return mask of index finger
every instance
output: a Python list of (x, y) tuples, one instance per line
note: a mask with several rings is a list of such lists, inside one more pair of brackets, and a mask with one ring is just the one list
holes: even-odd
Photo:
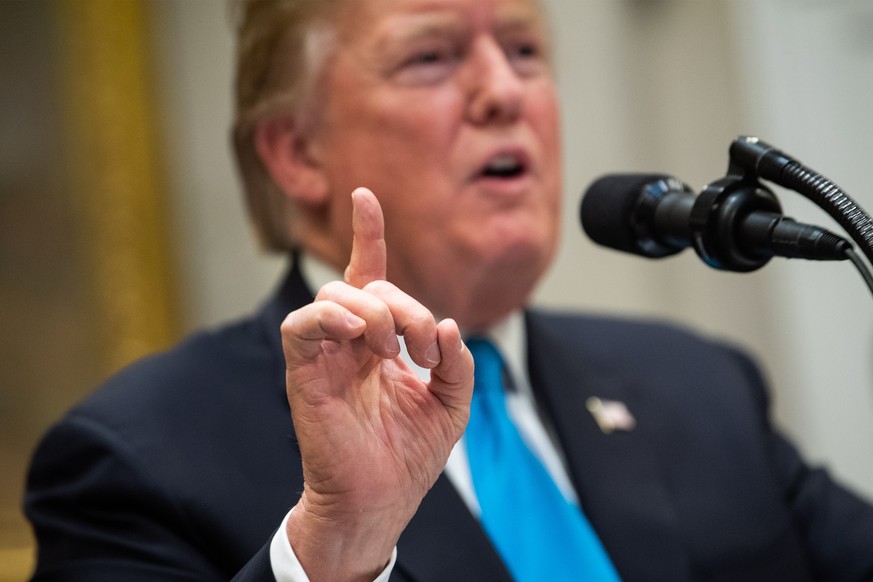
[(355, 287), (360, 288), (375, 280), (382, 280), (386, 279), (387, 263), (387, 254), (384, 236), (384, 220), (380, 204), (373, 193), (368, 188), (358, 188), (352, 192), (353, 212), (352, 222), (353, 234), (353, 241), (350, 261), (345, 271), (345, 279), (347, 283)]

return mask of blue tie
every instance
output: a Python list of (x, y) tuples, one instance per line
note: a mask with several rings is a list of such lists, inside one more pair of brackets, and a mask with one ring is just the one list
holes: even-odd
[(474, 388), (470, 419), (465, 434), (465, 438), (474, 487), (481, 509), (481, 522), (514, 578), (520, 582), (544, 581), (618, 581), (619, 577), (596, 534), (578, 506), (566, 499), (544, 467), (525, 444), (507, 412), (503, 387), (503, 364), (501, 356), (488, 340), (473, 339), (466, 342), (475, 361)]

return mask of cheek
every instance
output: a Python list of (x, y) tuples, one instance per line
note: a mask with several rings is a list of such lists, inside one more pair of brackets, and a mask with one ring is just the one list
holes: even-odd
[(457, 127), (462, 117), (463, 101), (461, 92), (451, 84), (435, 88), (407, 89), (389, 88), (371, 92), (364, 103), (357, 105), (357, 111), (353, 110), (353, 117), (369, 120), (369, 130), (383, 132), (387, 135), (416, 142), (435, 139)]
[(543, 156), (544, 170), (542, 178), (543, 184), (542, 203), (556, 228), (560, 221), (560, 214), (562, 210), (562, 194), (563, 190), (561, 136), (560, 131), (559, 110), (556, 98), (552, 90), (539, 103), (534, 130), (540, 139), (543, 149)]
[(539, 136), (545, 151), (548, 155), (553, 156), (548, 159), (549, 162), (556, 164), (560, 167), (560, 156), (555, 154), (560, 154), (561, 142), (559, 115), (559, 109), (553, 93), (534, 106), (534, 111), (533, 115), (534, 123), (534, 130)]
[(352, 150), (346, 157), (355, 168), (384, 189), (390, 190), (392, 196), (412, 196), (423, 198), (452, 176), (451, 167), (451, 144), (456, 131), (449, 120), (449, 115), (435, 106), (418, 108), (405, 102), (400, 106), (406, 110), (399, 114), (391, 111), (371, 112), (367, 120), (350, 120), (357, 125), (352, 129), (357, 137), (352, 145)]
[(560, 110), (556, 88), (550, 77), (544, 77), (533, 82), (528, 88), (527, 98), (525, 104), (527, 118), (533, 129), (537, 133), (545, 148), (560, 147), (560, 122), (559, 118)]

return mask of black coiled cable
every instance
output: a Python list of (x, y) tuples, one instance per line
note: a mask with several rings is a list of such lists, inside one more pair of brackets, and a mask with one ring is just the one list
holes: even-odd
[(796, 161), (792, 161), (784, 167), (779, 178), (773, 181), (805, 196), (822, 208), (843, 227), (850, 236), (860, 247), (869, 261), (873, 262), (873, 221), (870, 216), (851, 199), (841, 188), (825, 177), (805, 167)]
[[(873, 219), (839, 187), (827, 178), (810, 169), (781, 151), (753, 137), (741, 136), (731, 144), (729, 173), (753, 179), (763, 178), (801, 194), (827, 212), (849, 235), (861, 249), (868, 262), (873, 264)], [(868, 267), (850, 247), (845, 252), (846, 258), (850, 260), (862, 276), (869, 290), (873, 293), (873, 278)]]

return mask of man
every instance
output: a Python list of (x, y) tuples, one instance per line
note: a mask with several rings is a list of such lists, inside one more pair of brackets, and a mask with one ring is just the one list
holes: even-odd
[[(260, 579), (365, 580), (450, 580), (547, 579), (553, 563), (577, 552), (557, 552), (526, 570), (516, 560), (526, 547), (558, 545), (561, 539), (531, 539), (525, 516), (539, 514), (540, 491), (501, 511), (515, 527), (495, 527), (468, 431), (474, 376), (473, 358), (463, 338), (488, 336), (505, 362), (510, 416), (578, 523), (589, 523), (602, 574), (629, 580), (757, 580), (862, 579), (873, 576), (873, 509), (806, 466), (767, 423), (764, 389), (752, 365), (736, 352), (660, 326), (524, 311), (528, 297), (555, 253), (561, 185), (558, 114), (546, 26), (536, 0), (251, 1), (242, 5), (235, 141), (252, 214), (267, 245), (296, 254), (293, 270), (273, 299), (253, 318), (191, 339), (179, 348), (126, 369), (50, 431), (34, 458), (26, 504), (41, 548), (36, 579)], [(588, 408), (623, 402), (634, 419), (600, 427)], [(522, 543), (512, 552), (502, 541), (507, 529)]]

